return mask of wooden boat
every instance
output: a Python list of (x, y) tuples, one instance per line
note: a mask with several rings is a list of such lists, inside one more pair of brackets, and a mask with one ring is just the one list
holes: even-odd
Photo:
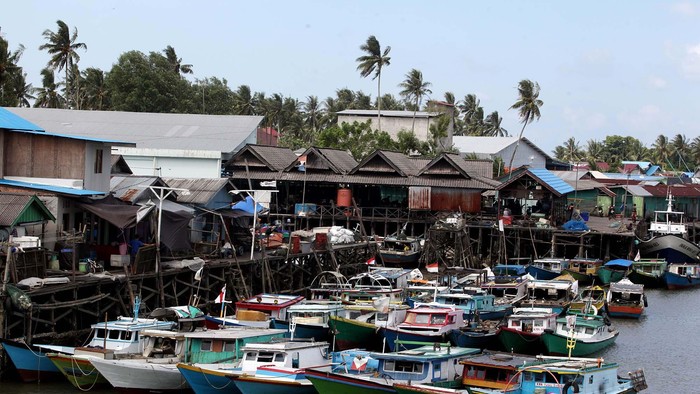
[(312, 368), (306, 370), (306, 378), (310, 380), (319, 394), (388, 393), (395, 393), (393, 383), (405, 383), (418, 384), (432, 382), (449, 382), (455, 385), (459, 384), (460, 373), (462, 369), (457, 360), (478, 353), (478, 349), (452, 347), (434, 344), (407, 350), (388, 353), (370, 353), (372, 358), (378, 360), (378, 367), (376, 371), (363, 374), (355, 374), (321, 371)]
[[(570, 351), (572, 356), (577, 357), (589, 355), (613, 344), (620, 332), (610, 326), (607, 317), (597, 315), (573, 313), (557, 319), (556, 327), (552, 330), (545, 330), (541, 338), (547, 350), (550, 355), (568, 355)], [(573, 348), (567, 346), (572, 344)]]
[(388, 236), (384, 238), (378, 253), (382, 262), (386, 266), (409, 268), (418, 268), (420, 256), (422, 251), (421, 238), (407, 236), (402, 233), (396, 236)]
[(483, 320), (477, 319), (458, 329), (454, 329), (449, 332), (449, 339), (452, 344), (459, 347), (466, 347), (480, 349), (494, 349), (498, 344), (498, 326), (499, 322), (495, 320)]
[(330, 331), (329, 324), (330, 316), (337, 316), (343, 309), (343, 305), (342, 301), (332, 300), (315, 300), (307, 300), (290, 306), (287, 312), (288, 317), (288, 321), (284, 321), (273, 319), (273, 328), (284, 329), (290, 333), (291, 338), (312, 338), (318, 341), (330, 340)]
[(535, 259), (526, 269), (527, 273), (537, 279), (544, 280), (551, 280), (562, 274), (562, 271), (568, 267), (569, 263), (567, 259), (547, 258)]
[(384, 337), (380, 332), (381, 328), (394, 327), (404, 321), (406, 313), (409, 308), (408, 305), (391, 303), (390, 298), (368, 303), (358, 303), (344, 306), (343, 311), (336, 316), (330, 316), (329, 325), (334, 334), (335, 348), (339, 350), (343, 350), (361, 347), (378, 351), (382, 350)]
[(647, 305), (646, 295), (644, 293), (644, 285), (636, 284), (625, 278), (618, 282), (612, 283), (611, 282), (607, 297), (607, 313), (612, 317), (624, 317), (639, 318)]
[(544, 331), (555, 327), (558, 314), (550, 308), (526, 307), (522, 308), (515, 308), (513, 314), (508, 317), (506, 323), (500, 326), (499, 331), (498, 338), (504, 349), (515, 353), (528, 354), (542, 354), (545, 349), (540, 338)]
[(31, 345), (23, 342), (0, 338), (0, 342), (9, 359), (15, 367), (21, 381), (26, 383), (33, 382), (37, 382), (65, 379), (62, 374), (46, 355), (48, 353), (57, 353), (72, 354), (75, 348), (64, 346), (44, 344)]
[(242, 300), (235, 303), (236, 311), (235, 315), (223, 316), (206, 315), (206, 326), (210, 329), (217, 329), (224, 326), (245, 326), (267, 328), (271, 327), (271, 319), (275, 319), (284, 321), (287, 320), (287, 311), (289, 307), (298, 303), (304, 300), (303, 296), (262, 293), (248, 299)]
[(669, 187), (669, 192), (667, 198), (668, 205), (666, 210), (654, 212), (654, 218), (650, 224), (649, 231), (650, 239), (642, 240), (638, 245), (641, 257), (650, 258), (663, 259), (670, 263), (700, 264), (700, 246), (692, 242), (687, 239), (688, 233), (687, 224), (684, 217), (685, 213), (673, 210), (673, 197)]
[(489, 294), (493, 294), (496, 298), (494, 302), (495, 305), (515, 305), (527, 296), (527, 289), (530, 278), (526, 275), (516, 278), (506, 278), (496, 277), (481, 284), (480, 288), (484, 290)]
[(634, 283), (643, 285), (648, 288), (664, 287), (663, 275), (666, 270), (668, 265), (666, 261), (662, 259), (640, 259), (633, 262), (632, 269), (627, 276), (629, 280)]
[[(253, 340), (240, 347), (236, 346), (232, 347), (236, 355), (227, 359), (221, 359), (225, 362), (206, 361), (202, 363), (178, 363), (176, 366), (195, 394), (239, 393), (234, 381), (239, 376), (245, 374), (254, 375), (259, 367), (268, 366), (279, 368), (292, 368), (296, 369), (327, 364), (328, 348), (328, 342), (317, 342), (305, 340), (274, 339), (263, 341), (259, 339)], [(253, 332), (261, 329), (251, 329), (247, 331)]]
[(400, 349), (409, 349), (420, 346), (417, 342), (444, 342), (449, 334), (450, 330), (461, 328), (464, 324), (462, 311), (455, 308), (421, 306), (408, 310), (404, 321), (393, 328), (389, 327), (380, 329), (385, 338), (388, 346), (391, 351), (398, 351), (397, 344), (401, 342)]
[(572, 311), (576, 311), (583, 312), (592, 305), (594, 307), (593, 314), (601, 313), (605, 305), (607, 293), (605, 289), (599, 286), (589, 286), (582, 289), (572, 302), (569, 309)]
[(663, 278), (667, 288), (670, 289), (681, 289), (700, 286), (700, 265), (696, 264), (676, 263), (669, 263), (667, 271), (664, 273)]
[(598, 277), (602, 285), (607, 285), (613, 282), (617, 282), (628, 275), (634, 262), (630, 260), (624, 259), (615, 259), (607, 262), (598, 270)]
[(560, 314), (568, 308), (577, 293), (578, 287), (578, 282), (569, 275), (561, 275), (553, 279), (547, 280), (533, 279), (529, 280), (527, 284), (528, 288), (528, 295), (517, 304), (520, 306), (528, 306), (535, 307), (550, 308), (556, 313)]
[(453, 292), (436, 294), (435, 298), (435, 302), (447, 305), (451, 305), (463, 311), (463, 320), (468, 321), (474, 320), (478, 314), (478, 319), (485, 320), (501, 319), (512, 312), (513, 306), (508, 304), (496, 304), (496, 297), (492, 294), (488, 294), (484, 289), (476, 289), (470, 293), (457, 293)]
[(578, 280), (580, 285), (590, 285), (598, 278), (597, 273), (603, 263), (603, 261), (599, 259), (589, 258), (574, 258), (569, 260), (568, 267), (564, 269), (564, 272), (571, 275), (574, 279)]

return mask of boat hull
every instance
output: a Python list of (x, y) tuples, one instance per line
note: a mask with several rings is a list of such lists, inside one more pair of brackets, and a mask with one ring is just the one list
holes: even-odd
[(643, 313), (644, 307), (642, 306), (628, 306), (620, 305), (608, 304), (608, 315), (612, 317), (633, 318), (639, 319)]
[(700, 286), (700, 277), (690, 276), (683, 276), (669, 272), (665, 272), (663, 277), (665, 282), (668, 289), (681, 289), (695, 287)]
[(329, 325), (335, 336), (334, 340), (337, 350), (344, 350), (356, 348), (364, 348), (370, 350), (381, 350), (383, 338), (378, 332), (378, 328), (373, 324), (361, 322), (336, 316), (332, 316), (329, 321)]
[(284, 378), (280, 379), (280, 376), (272, 376), (268, 379), (255, 376), (240, 376), (234, 380), (235, 385), (242, 394), (258, 394), (262, 393), (269, 394), (315, 394), (317, 392), (311, 382), (304, 378), (304, 374), (297, 374), (292, 378)]
[(453, 345), (460, 347), (484, 349), (494, 349), (498, 343), (497, 341), (498, 335), (497, 331), (476, 332), (464, 331), (455, 329), (455, 330), (450, 331), (449, 337)]
[(164, 393), (170, 393), (191, 392), (189, 386), (177, 368), (175, 364), (158, 363), (145, 360), (99, 360), (92, 360), (93, 366), (99, 371), (116, 390), (122, 393), (129, 393), (140, 394), (151, 393), (155, 394)]
[(664, 286), (663, 275), (659, 275), (651, 274), (637, 270), (633, 269), (628, 275), (628, 279), (632, 282), (636, 284), (642, 284), (646, 288), (658, 288)]
[(642, 257), (657, 258), (665, 259), (668, 263), (690, 263), (688, 264), (700, 263), (700, 247), (689, 241), (676, 235), (668, 234), (656, 236), (649, 240), (640, 242), (638, 246)]
[[(620, 332), (616, 332), (615, 334), (605, 339), (598, 341), (589, 341), (577, 340), (574, 348), (571, 353), (571, 356), (576, 357), (586, 356), (597, 352), (613, 344)], [(550, 355), (568, 355), (567, 342), (567, 337), (551, 332), (544, 332), (541, 337), (544, 345)]]
[(18, 372), (20, 380), (26, 383), (39, 381), (58, 380), (63, 379), (63, 375), (40, 348), (22, 343), (9, 340), (1, 339), (0, 341), (6, 353)]
[(195, 394), (241, 394), (231, 378), (233, 367), (228, 372), (222, 371), (211, 371), (205, 370), (195, 365), (190, 365), (181, 363), (176, 365), (185, 380)]
[(601, 267), (598, 271), (597, 275), (600, 281), (604, 285), (608, 285), (612, 282), (617, 282), (623, 279), (626, 275), (628, 271), (616, 270), (612, 270), (606, 267)]
[(394, 389), (391, 384), (392, 382), (388, 379), (388, 384), (381, 384), (377, 382), (351, 376), (329, 373), (323, 373), (307, 371), (306, 378), (311, 381), (314, 387), (319, 394), (355, 394), (388, 393), (395, 393)]
[(561, 272), (556, 272), (538, 267), (530, 265), (526, 267), (526, 272), (537, 279), (542, 280), (551, 280), (561, 275)]
[(407, 349), (413, 349), (422, 346), (421, 344), (403, 343), (397, 347), (396, 341), (421, 342), (447, 342), (449, 336), (446, 334), (421, 334), (408, 332), (390, 328), (382, 328), (381, 331), (386, 341), (388, 347), (391, 352)]
[(421, 252), (416, 252), (408, 254), (400, 254), (385, 252), (380, 251), (379, 253), (382, 263), (386, 266), (406, 268), (418, 268)]
[(83, 391), (92, 389), (94, 387), (102, 387), (109, 386), (109, 382), (92, 364), (89, 358), (76, 358), (75, 356), (67, 355), (50, 354), (49, 358), (63, 375), (64, 375), (73, 386)]
[(499, 332), (498, 339), (505, 351), (523, 354), (532, 354), (534, 355), (541, 354), (546, 350), (541, 341), (541, 334), (532, 333), (528, 333), (511, 329), (506, 327), (501, 327)]
[(226, 317), (222, 318), (211, 316), (205, 316), (205, 324), (206, 328), (211, 329), (218, 329), (222, 327), (244, 327), (267, 328), (271, 328), (271, 321), (254, 321), (238, 320), (234, 318)]
[(580, 286), (585, 285), (589, 285), (593, 283), (596, 278), (597, 280), (597, 274), (587, 274), (567, 269), (566, 270), (565, 268), (564, 273), (571, 275), (574, 279), (578, 281)]
[[(330, 331), (329, 327), (323, 326), (297, 323), (293, 334), (293, 338), (312, 338), (317, 341), (328, 341), (330, 339)], [(272, 328), (279, 329), (283, 329), (289, 331), (290, 327), (289, 322), (285, 321), (281, 321), (273, 319), (272, 324)], [(292, 334), (290, 331), (290, 337)]]

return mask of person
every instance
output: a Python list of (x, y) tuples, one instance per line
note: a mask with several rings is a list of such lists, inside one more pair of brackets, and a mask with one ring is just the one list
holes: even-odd
[(145, 245), (141, 240), (139, 235), (137, 234), (136, 234), (133, 239), (130, 240), (129, 245), (131, 250), (130, 251), (132, 261), (134, 260), (136, 255), (141, 247)]
[(633, 223), (636, 223), (637, 217), (637, 211), (636, 204), (633, 204), (631, 215), (631, 219)]
[(614, 206), (611, 205), (608, 210), (608, 219), (611, 220), (613, 219), (615, 215), (615, 211)]
[(233, 254), (233, 248), (231, 244), (228, 241), (222, 246), (221, 251), (221, 257), (224, 258), (231, 258)]
[(574, 204), (572, 203), (571, 202), (567, 208), (567, 212), (568, 220), (570, 220), (573, 218), (574, 208)]

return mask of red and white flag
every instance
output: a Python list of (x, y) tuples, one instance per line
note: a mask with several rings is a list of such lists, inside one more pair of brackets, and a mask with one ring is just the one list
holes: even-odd
[(374, 256), (372, 257), (366, 261), (366, 264), (369, 265), (375, 265), (376, 263), (376, 259)]
[(638, 250), (636, 255), (634, 259), (634, 261), (640, 261), (641, 259), (641, 257), (640, 250)]
[(224, 285), (220, 293), (217, 297), (214, 302), (218, 304), (218, 303), (222, 303), (225, 302), (226, 289), (226, 285)]
[(369, 361), (367, 357), (357, 356), (353, 359), (353, 361), (351, 366), (351, 370), (358, 371), (363, 371), (366, 369), (368, 361)]
[(438, 263), (436, 262), (431, 264), (426, 264), (426, 268), (428, 272), (433, 273), (438, 273)]

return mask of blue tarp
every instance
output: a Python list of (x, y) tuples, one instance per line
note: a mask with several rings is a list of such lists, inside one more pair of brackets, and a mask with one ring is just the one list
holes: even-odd
[(238, 202), (232, 206), (232, 210), (240, 210), (248, 213), (252, 215), (254, 212), (254, 205), (257, 205), (256, 209), (259, 214), (264, 208), (261, 204), (255, 204), (253, 198), (248, 196), (243, 200)]
[(614, 266), (631, 267), (634, 262), (630, 260), (622, 259), (614, 259), (616, 260), (611, 260), (604, 264), (606, 266)]
[(563, 224), (563, 228), (568, 231), (587, 231), (590, 229), (589, 228), (584, 221), (580, 220), (573, 220), (573, 219)]

